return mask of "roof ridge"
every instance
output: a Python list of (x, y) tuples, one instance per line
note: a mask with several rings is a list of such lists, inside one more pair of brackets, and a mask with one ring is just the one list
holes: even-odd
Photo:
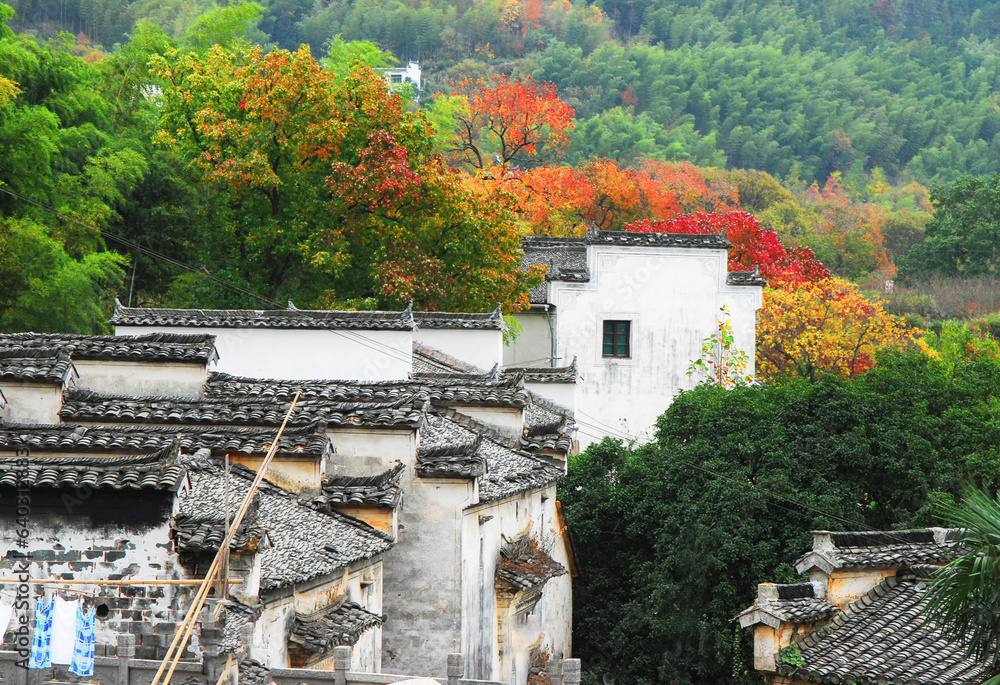
[[(134, 455), (126, 455), (115, 457), (88, 457), (84, 456), (64, 457), (30, 457), (28, 461), (29, 465), (76, 466), (86, 465), (105, 466), (127, 466), (143, 464), (148, 464), (175, 459), (180, 455), (181, 450), (179, 441), (175, 441), (168, 445), (148, 454)], [(0, 457), (0, 464), (19, 460), (22, 458), (10, 457)]]

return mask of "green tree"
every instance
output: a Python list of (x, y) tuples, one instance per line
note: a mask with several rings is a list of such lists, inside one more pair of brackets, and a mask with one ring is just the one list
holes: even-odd
[(1000, 260), (1000, 173), (990, 178), (964, 177), (947, 186), (937, 186), (932, 189), (931, 198), (935, 205), (934, 217), (925, 225), (925, 242), (914, 247), (908, 255), (906, 264), (908, 272), (920, 271), (940, 274), (973, 276), (996, 273)]
[(921, 354), (892, 354), (869, 373), (852, 381), (826, 377), (814, 384), (798, 381), (782, 386), (747, 386), (726, 390), (706, 383), (677, 397), (659, 421), (656, 442), (632, 448), (610, 439), (571, 459), (569, 473), (559, 491), (575, 539), (580, 576), (574, 582), (574, 651), (586, 657), (590, 683), (609, 673), (616, 682), (698, 684), (760, 682), (752, 666), (752, 634), (738, 632), (731, 619), (752, 601), (758, 582), (791, 582), (797, 579), (790, 561), (811, 546), (810, 530), (886, 529), (935, 524), (936, 503), (954, 498), (966, 480), (990, 487), (1000, 484), (1000, 418), (995, 409), (1000, 398), (1000, 363), (986, 359), (948, 367)]
[(111, 252), (92, 253), (77, 259), (69, 256), (58, 241), (49, 236), (46, 228), (27, 220), (0, 220), (0, 331), (11, 332), (21, 331), (94, 333), (103, 332), (110, 310), (110, 301), (115, 291), (121, 284), (127, 257)]

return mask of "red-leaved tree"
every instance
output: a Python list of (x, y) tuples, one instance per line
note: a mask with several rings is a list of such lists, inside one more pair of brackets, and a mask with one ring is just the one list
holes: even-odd
[(694, 234), (725, 233), (733, 247), (729, 252), (729, 271), (750, 271), (759, 266), (761, 275), (773, 286), (779, 287), (819, 281), (830, 276), (829, 269), (816, 259), (811, 249), (802, 247), (789, 251), (785, 249), (775, 233), (762, 227), (760, 223), (753, 215), (740, 211), (732, 211), (724, 213), (699, 213), (666, 220), (632, 222), (626, 225), (627, 231), (644, 232)]

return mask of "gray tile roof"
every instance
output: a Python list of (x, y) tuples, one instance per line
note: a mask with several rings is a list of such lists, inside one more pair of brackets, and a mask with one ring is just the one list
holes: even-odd
[(305, 652), (315, 655), (325, 654), (337, 646), (354, 645), (365, 631), (383, 625), (385, 617), (368, 611), (355, 602), (341, 600), (330, 606), (310, 614), (296, 613), (293, 630), (289, 640), (292, 645)]
[(239, 661), (238, 672), (238, 680), (241, 685), (271, 685), (274, 681), (270, 670), (258, 661), (248, 658)]
[(813, 550), (800, 557), (795, 564), (796, 571), (802, 572), (814, 567), (829, 573), (836, 569), (883, 569), (896, 568), (918, 564), (945, 564), (962, 551), (958, 546), (959, 531), (952, 529), (928, 528), (911, 530), (862, 532), (837, 532), (815, 531), (816, 543)]
[(371, 476), (334, 476), (323, 480), (321, 494), (313, 500), (314, 504), (325, 510), (331, 505), (370, 505), (388, 508), (397, 508), (401, 502), (403, 493), (399, 482), (404, 469), (404, 464), (398, 464), (383, 473)]
[[(200, 448), (208, 448), (213, 454), (222, 455), (228, 452), (239, 452), (253, 454), (265, 454), (276, 434), (276, 430), (235, 427), (156, 427), (136, 425), (124, 426), (81, 426), (70, 424), (16, 424), (0, 423), (0, 452), (9, 452), (25, 447), (34, 452), (62, 452), (71, 451), (152, 453), (178, 441), (183, 451), (191, 453)], [(279, 442), (278, 455), (309, 455), (321, 458), (329, 454), (332, 448), (328, 437), (313, 426), (300, 428), (286, 428)]]
[(565, 568), (551, 557), (534, 538), (524, 537), (504, 544), (501, 548), (495, 574), (495, 582), (503, 589), (510, 592), (518, 592), (542, 586), (550, 579), (567, 573)]
[[(332, 574), (354, 562), (373, 557), (388, 550), (394, 544), (389, 536), (355, 519), (333, 512), (326, 513), (319, 511), (290, 492), (264, 480), (258, 489), (260, 496), (257, 524), (266, 532), (271, 546), (261, 554), (261, 587), (264, 591)], [(192, 462), (189, 473), (191, 488), (179, 495), (179, 514), (197, 518), (214, 515), (225, 508), (225, 475), (222, 466), (211, 460)], [(238, 464), (231, 464), (230, 501), (238, 504), (243, 500), (255, 475), (253, 471)]]
[(215, 346), (215, 336), (204, 334), (187, 334), (155, 333), (137, 336), (112, 336), (57, 334), (18, 333), (14, 334), (0, 334), (0, 350), (52, 350), (67, 354), (73, 360), (165, 362), (208, 364), (218, 358)]
[[(215, 425), (280, 426), (287, 414), (291, 403), (283, 398), (281, 400), (217, 396), (200, 398), (163, 396), (141, 397), (105, 395), (89, 391), (66, 392), (60, 414), (61, 419), (68, 422), (107, 422), (201, 425)], [(380, 402), (304, 400), (299, 402), (289, 421), (290, 426), (304, 426), (319, 423), (331, 426), (416, 427), (423, 421), (422, 400), (416, 394), (391, 401)]]
[(122, 326), (167, 326), (229, 328), (325, 329), (330, 330), (414, 330), (416, 325), (409, 309), (400, 312), (380, 311), (318, 311), (291, 309), (277, 310), (224, 310), (129, 308), (116, 301), (115, 313), (109, 323)]
[(469, 417), (450, 409), (429, 413), (424, 427), (420, 430), (417, 457), (417, 474), (424, 477), (479, 478), (480, 503), (494, 501), (555, 482), (564, 475), (563, 470), (539, 458), (518, 449), (518, 443)]
[(837, 607), (816, 596), (816, 589), (812, 583), (798, 583), (796, 584), (769, 584), (760, 586), (768, 591), (765, 598), (759, 589), (757, 601), (750, 607), (739, 614), (738, 618), (742, 627), (746, 627), (759, 623), (764, 623), (774, 628), (778, 628), (783, 621), (799, 624), (811, 623), (824, 620), (832, 616), (838, 611)]
[(69, 356), (54, 350), (0, 350), (0, 382), (12, 382), (63, 385), (77, 377), (76, 371)]
[[(485, 463), (485, 473), (478, 478), (480, 502), (488, 502), (500, 500), (522, 492), (545, 486), (555, 482), (565, 475), (563, 469), (554, 466), (547, 461), (519, 449), (519, 440), (513, 440), (477, 421), (452, 409), (439, 411), (440, 415), (452, 423), (446, 423), (442, 438), (436, 440), (442, 443), (467, 444), (470, 435), (476, 435), (480, 442), (474, 451), (457, 458)], [(423, 445), (424, 435), (422, 430), (420, 440)]]
[(486, 313), (430, 312), (413, 312), (413, 317), (419, 329), (484, 329), (505, 331), (507, 327), (503, 320), (500, 306), (493, 311)]
[(425, 426), (420, 430), (416, 470), (417, 474), (424, 477), (474, 478), (484, 474), (486, 467), (484, 457), (478, 453), (482, 442), (482, 434), (465, 427), (441, 414), (433, 413), (428, 416)]
[(480, 502), (497, 501), (525, 491), (545, 486), (555, 482), (565, 475), (562, 469), (556, 467), (543, 460), (529, 454), (509, 448), (498, 442), (491, 439), (484, 439), (478, 453), (485, 458), (487, 473), (479, 479)]
[(520, 441), (520, 448), (529, 452), (552, 451), (567, 454), (572, 450), (573, 442), (572, 436), (564, 431), (568, 419), (566, 415), (558, 413), (536, 402), (534, 402), (525, 409), (523, 434)]
[(113, 458), (97, 457), (47, 458), (30, 457), (26, 467), (19, 466), (17, 458), (0, 458), (0, 486), (14, 487), (20, 482), (34, 488), (71, 488), (86, 487), (99, 489), (128, 490), (150, 489), (176, 491), (184, 481), (187, 471), (179, 458), (179, 445), (175, 443), (148, 455), (130, 456)]
[[(885, 580), (834, 618), (828, 626), (812, 632), (777, 655), (782, 673), (798, 681), (844, 685), (864, 685), (877, 683), (881, 685), (971, 685), (981, 683), (987, 675), (980, 666), (965, 657), (962, 645), (944, 637), (937, 627), (926, 621), (923, 612), (927, 602), (927, 577), (936, 567), (917, 567), (900, 571)], [(780, 657), (798, 651), (794, 658), (802, 664), (796, 667)]]
[(505, 376), (514, 376), (520, 374), (526, 383), (573, 383), (577, 381), (578, 373), (575, 356), (570, 365), (561, 367), (505, 367), (503, 371)]
[[(225, 518), (222, 512), (210, 512), (198, 516), (179, 514), (171, 520), (171, 537), (175, 543), (175, 549), (180, 552), (216, 553), (226, 536)], [(230, 549), (235, 552), (254, 551), (266, 535), (254, 516), (251, 521), (248, 513), (230, 544)], [(231, 505), (234, 512), (240, 503), (236, 502)]]
[(445, 373), (473, 374), (484, 375), (486, 371), (473, 365), (458, 359), (442, 351), (415, 341), (412, 350), (413, 366), (411, 376), (415, 378), (431, 374), (435, 375)]
[(493, 380), (490, 375), (482, 376), (449, 374), (406, 381), (385, 381), (369, 382), (347, 381), (290, 381), (275, 379), (257, 379), (231, 376), (226, 374), (212, 373), (205, 388), (209, 397), (245, 397), (270, 401), (290, 399), (299, 391), (301, 400), (322, 400), (326, 402), (394, 402), (404, 398), (444, 405), (470, 405), (508, 407), (524, 407), (530, 400), (530, 396), (523, 386), (523, 382), (514, 378)]
[(727, 285), (732, 286), (767, 286), (767, 281), (759, 275), (759, 267), (755, 266), (754, 270), (749, 272), (728, 272), (727, 277)]

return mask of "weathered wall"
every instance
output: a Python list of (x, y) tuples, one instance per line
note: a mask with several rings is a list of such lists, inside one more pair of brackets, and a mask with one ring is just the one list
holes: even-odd
[(576, 383), (548, 383), (526, 382), (524, 387), (533, 394), (532, 395), (541, 397), (554, 402), (564, 408), (568, 409), (572, 412), (575, 411), (576, 401)]
[(6, 422), (41, 423), (60, 423), (59, 413), (62, 403), (62, 385), (51, 385), (35, 383), (20, 383), (4, 381), (0, 383), (0, 388), (6, 400), (6, 405), (0, 408), (0, 419)]
[[(170, 501), (160, 496), (166, 493), (103, 492), (82, 488), (76, 491), (31, 490), (31, 511), (27, 518), (27, 547), (18, 546), (17, 517), (6, 509), (0, 516), (0, 548), (7, 550), (0, 562), (0, 574), (9, 578), (21, 567), (15, 557), (20, 549), (30, 550), (29, 574), (33, 579), (98, 580), (129, 578), (179, 579), (188, 576), (173, 552), (169, 536)], [(97, 654), (104, 656), (107, 644), (114, 645), (118, 633), (134, 633), (137, 639), (136, 657), (161, 658), (197, 586), (77, 586), (73, 589), (100, 594), (100, 603), (107, 605), (109, 613), (96, 621)], [(14, 490), (4, 489), (0, 495), (5, 504), (15, 501)], [(190, 656), (200, 652), (196, 633), (192, 638)], [(13, 592), (14, 584), (3, 584), (0, 589), (5, 595)], [(34, 597), (45, 586), (32, 585)], [(33, 601), (30, 611), (33, 620), (34, 608)]]
[(836, 570), (829, 577), (827, 588), (826, 601), (837, 606), (842, 609), (848, 604), (863, 596), (888, 577), (896, 575), (896, 569), (863, 569), (854, 571), (848, 570)]
[[(255, 626), (251, 656), (270, 668), (284, 668), (289, 666), (287, 638), (293, 630), (295, 612), (308, 614), (330, 605), (346, 593), (347, 599), (376, 614), (383, 614), (383, 562), (381, 556), (351, 565), (344, 575), (322, 577), (311, 582), (267, 592), (262, 595), (265, 608)], [(365, 632), (354, 647), (352, 657), (352, 671), (381, 673), (382, 628), (374, 628)], [(333, 669), (332, 652), (330, 656), (309, 667), (317, 669)]]
[(519, 408), (465, 406), (456, 404), (450, 406), (460, 413), (470, 417), (481, 423), (494, 429), (502, 434), (512, 438), (518, 438), (522, 435), (523, 427), (523, 410)]
[(199, 328), (176, 326), (116, 326), (116, 335), (134, 335), (157, 332), (178, 333), (204, 333), (216, 336), (216, 346), (220, 359), (215, 370), (236, 375), (294, 380), (316, 379), (395, 380), (407, 378), (412, 365), (412, 332), (368, 330), (355, 331), (318, 329), (308, 330), (214, 328)]
[(472, 480), (423, 479), (415, 476), (411, 458), (401, 480), (405, 496), (399, 516), (399, 536), (397, 544), (385, 555), (383, 604), (388, 618), (383, 629), (382, 667), (385, 672), (432, 676), (440, 675), (442, 655), (460, 651), (462, 608), (462, 509), (475, 501), (478, 496)]
[(396, 510), (369, 505), (345, 505), (337, 504), (332, 507), (338, 512), (362, 521), (392, 536), (397, 538), (398, 518)]
[[(268, 467), (266, 475), (267, 480), (291, 491), (306, 495), (313, 495), (319, 492), (323, 474), (321, 461), (313, 457), (276, 456)], [(263, 461), (263, 457), (233, 452), (229, 456), (232, 462), (241, 464), (256, 471)]]
[(571, 649), (572, 613), (571, 577), (567, 574), (551, 579), (544, 586), (540, 600), (526, 622), (518, 624), (508, 620), (499, 621), (494, 579), (502, 542), (528, 534), (540, 541), (553, 558), (568, 569), (569, 563), (555, 508), (555, 484), (544, 489), (522, 494), (494, 503), (475, 506), (464, 512), (463, 535), (462, 599), (463, 603), (462, 652), (466, 657), (466, 677), (501, 681), (515, 685), (525, 685), (527, 677), (528, 652), (534, 644), (551, 654), (559, 652), (568, 657)]
[(552, 336), (555, 329), (556, 311), (546, 311), (545, 306), (534, 305), (531, 309), (516, 314), (515, 317), (523, 328), (513, 343), (503, 348), (503, 364), (507, 366), (559, 366), (568, 364), (570, 360), (556, 360), (552, 364)]
[(399, 430), (331, 427), (326, 430), (333, 444), (333, 452), (326, 466), (326, 475), (342, 475), (359, 476), (376, 475), (383, 472), (398, 462), (408, 463), (414, 459), (416, 448), (416, 430), (410, 429)]
[(204, 365), (199, 364), (147, 362), (99, 361), (73, 361), (79, 375), (76, 383), (77, 387), (107, 394), (145, 396), (153, 395), (198, 396), (203, 393), (208, 371)]
[[(557, 346), (561, 359), (577, 358), (580, 380), (577, 390), (577, 419), (581, 449), (610, 433), (647, 440), (658, 417), (681, 389), (692, 387), (699, 379), (685, 375), (691, 361), (701, 355), (701, 341), (716, 330), (721, 306), (728, 305), (738, 348), (748, 353), (753, 372), (756, 309), (760, 306), (760, 288), (726, 286), (726, 251), (646, 247), (614, 247), (596, 245), (587, 247), (591, 280), (587, 283), (551, 282), (551, 298), (557, 306)], [(631, 353), (628, 359), (602, 357), (602, 323), (606, 320), (631, 320)]]
[(503, 362), (504, 347), (502, 331), (496, 330), (464, 329), (460, 328), (450, 329), (430, 329), (420, 328), (414, 334), (414, 341), (441, 351), (460, 360), (476, 366), (486, 371), (490, 370), (495, 365)]

